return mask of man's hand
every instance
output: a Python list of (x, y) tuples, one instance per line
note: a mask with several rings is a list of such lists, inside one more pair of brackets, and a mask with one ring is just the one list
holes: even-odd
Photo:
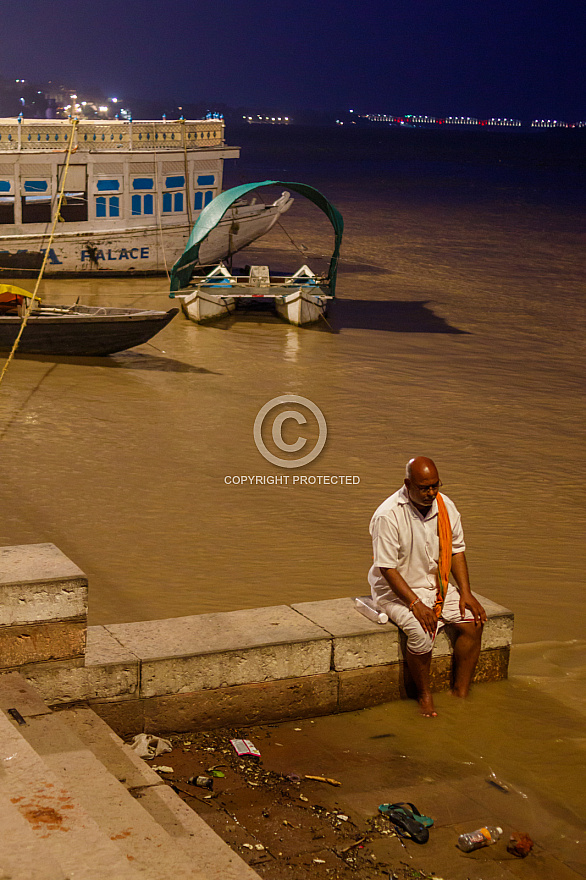
[(471, 611), (474, 617), (474, 621), (475, 625), (484, 624), (488, 618), (483, 607), (473, 595), (471, 592), (463, 593), (461, 591), (460, 595), (459, 606), (460, 614), (463, 620), (467, 608)]
[(419, 600), (412, 606), (412, 612), (426, 633), (433, 637), (436, 630), (438, 622), (434, 611), (430, 608), (421, 600)]

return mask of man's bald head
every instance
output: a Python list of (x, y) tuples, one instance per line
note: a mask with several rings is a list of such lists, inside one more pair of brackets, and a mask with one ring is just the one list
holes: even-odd
[(407, 464), (406, 469), (405, 485), (411, 501), (417, 509), (424, 513), (431, 507), (441, 484), (436, 464), (429, 458), (420, 456), (410, 460)]
[(418, 483), (429, 480), (433, 482), (437, 481), (439, 478), (438, 470), (434, 462), (428, 457), (421, 456), (410, 459), (406, 466), (406, 479), (414, 480)]

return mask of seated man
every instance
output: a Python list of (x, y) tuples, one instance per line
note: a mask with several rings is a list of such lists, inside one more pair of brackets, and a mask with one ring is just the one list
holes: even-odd
[[(373, 543), (373, 565), (368, 573), (373, 600), (407, 636), (406, 661), (416, 687), (421, 713), (427, 716), (436, 716), (430, 686), (430, 669), (432, 649), (438, 629), (447, 623), (455, 625), (453, 695), (467, 697), (480, 651), (483, 624), (486, 620), (486, 613), (470, 589), (463, 534), (459, 513), (452, 501), (438, 492), (442, 485), (435, 463), (427, 457), (417, 457), (408, 461), (404, 486), (384, 501), (373, 514), (370, 527)], [(458, 588), (448, 581), (451, 573)]]

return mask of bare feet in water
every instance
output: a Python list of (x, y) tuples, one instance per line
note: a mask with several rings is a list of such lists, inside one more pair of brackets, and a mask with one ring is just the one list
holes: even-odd
[(434, 707), (433, 698), (431, 694), (424, 694), (419, 697), (419, 709), (421, 714), (425, 717), (437, 717), (437, 713)]

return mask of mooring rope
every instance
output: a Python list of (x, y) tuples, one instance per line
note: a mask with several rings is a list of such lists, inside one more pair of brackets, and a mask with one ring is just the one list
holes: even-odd
[(0, 377), (0, 385), (8, 368), (18, 348), (19, 343), (35, 303), (36, 295), (42, 279), (49, 256), (59, 218), (64, 196), (66, 180), (72, 153), (74, 148), (75, 133), (78, 122), (77, 118), (71, 119), (72, 127), (70, 142), (67, 150), (66, 157), (58, 199), (48, 243), (46, 247), (42, 264), (38, 275), (36, 281), (34, 289), (24, 313), (19, 331), (15, 340), (11, 351), (3, 367)]

